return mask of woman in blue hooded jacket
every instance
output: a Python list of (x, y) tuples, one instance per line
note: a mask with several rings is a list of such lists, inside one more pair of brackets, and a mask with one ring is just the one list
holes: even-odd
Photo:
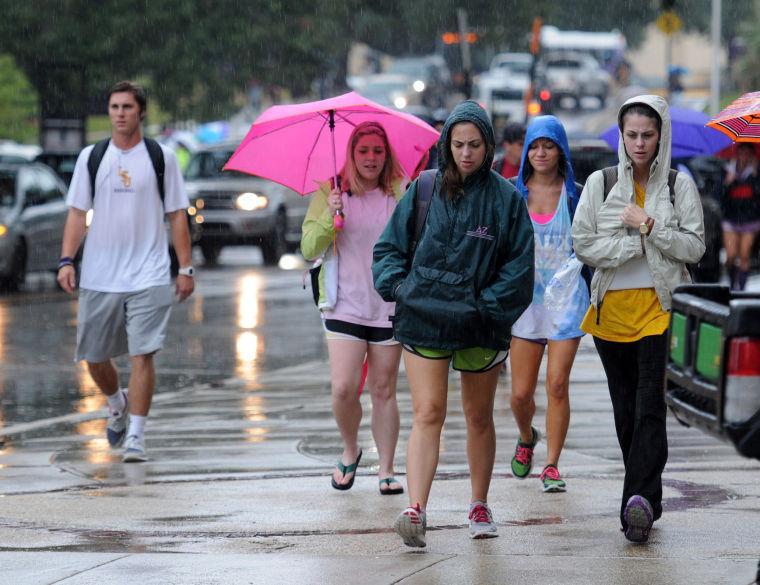
[[(547, 396), (546, 425), (547, 457), (540, 479), (545, 492), (565, 492), (566, 485), (558, 470), (559, 457), (565, 441), (570, 419), (569, 388), (569, 374), (583, 333), (579, 326), (589, 305), (588, 289), (581, 272), (582, 265), (574, 256), (571, 236), (572, 218), (578, 202), (581, 188), (575, 183), (566, 134), (561, 122), (555, 116), (541, 116), (534, 119), (528, 128), (516, 185), (526, 201), (533, 226), (535, 241), (535, 275), (532, 303), (513, 326), (510, 353), (512, 380), (511, 406), (520, 434), (511, 464), (513, 475), (520, 480), (529, 476), (532, 467), (534, 447), (542, 434), (532, 424), (536, 408), (534, 399), (540, 365), (547, 347), (546, 392)], [(550, 281), (563, 302), (550, 303), (545, 296)], [(552, 278), (562, 269), (570, 277), (568, 282), (560, 283)], [(561, 292), (555, 288), (564, 283)]]
[(397, 206), (374, 249), (373, 277), (376, 289), (386, 301), (395, 301), (394, 336), (401, 344), (413, 405), (413, 423), (407, 451), (407, 479), (410, 504), (397, 518), (394, 528), (408, 546), (425, 547), (426, 506), (437, 466), (441, 433), (447, 409), (449, 363), (461, 373), (461, 395), (467, 428), (467, 449), (471, 480), (469, 522), (471, 538), (489, 538), (498, 535), (487, 501), (495, 454), (494, 399), (501, 363), (506, 359), (511, 326), (529, 304), (533, 286), (533, 235), (525, 204), (513, 186), (491, 168), (495, 143), (492, 126), (485, 111), (474, 101), (464, 101), (453, 110), (444, 126), (439, 143), (439, 166), (425, 224), (416, 247), (412, 243), (416, 219), (416, 202), (420, 182), (415, 180)]

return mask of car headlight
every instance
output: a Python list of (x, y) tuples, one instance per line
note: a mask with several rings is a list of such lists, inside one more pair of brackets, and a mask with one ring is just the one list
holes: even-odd
[(405, 97), (399, 96), (394, 99), (394, 105), (397, 109), (401, 109), (405, 108), (407, 104), (407, 100)]
[(252, 211), (266, 208), (268, 204), (268, 197), (254, 193), (246, 192), (248, 193), (243, 193), (236, 198), (236, 208), (246, 211)]
[(420, 93), (424, 91), (426, 86), (424, 82), (421, 80), (415, 80), (413, 84), (413, 88), (416, 92)]
[(7, 236), (8, 230), (7, 226), (3, 224), (0, 224), (0, 238), (3, 238)]

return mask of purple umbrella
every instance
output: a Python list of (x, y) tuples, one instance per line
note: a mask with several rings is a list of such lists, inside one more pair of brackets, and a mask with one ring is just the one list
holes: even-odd
[[(671, 159), (686, 158), (699, 155), (712, 155), (732, 144), (732, 140), (720, 132), (704, 125), (710, 120), (708, 115), (698, 111), (675, 107), (670, 107), (672, 131), (672, 150)], [(618, 126), (614, 125), (599, 136), (604, 140), (617, 152), (619, 136)]]

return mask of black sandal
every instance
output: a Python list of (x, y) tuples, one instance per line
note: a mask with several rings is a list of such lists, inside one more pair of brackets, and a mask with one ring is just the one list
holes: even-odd
[(360, 449), (358, 456), (354, 463), (345, 466), (340, 459), (337, 463), (336, 466), (343, 476), (344, 478), (347, 473), (353, 473), (353, 474), (348, 483), (344, 484), (337, 483), (334, 477), (331, 478), (331, 484), (334, 489), (342, 491), (348, 490), (353, 486), (356, 475), (356, 471), (362, 456), (362, 450)]
[[(396, 495), (405, 493), (403, 487), (394, 488), (390, 488), (390, 484), (396, 483), (401, 484), (395, 477), (391, 476), (383, 479), (379, 479), (379, 490), (381, 495)], [(387, 489), (383, 489), (383, 485), (387, 485)]]

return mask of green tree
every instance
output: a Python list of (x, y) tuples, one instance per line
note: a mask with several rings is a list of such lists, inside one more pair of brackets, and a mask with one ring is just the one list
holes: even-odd
[(37, 115), (37, 97), (33, 87), (25, 75), (17, 66), (12, 56), (8, 55), (0, 55), (0, 138), (10, 139), (20, 142), (33, 142), (37, 137), (36, 119)]

